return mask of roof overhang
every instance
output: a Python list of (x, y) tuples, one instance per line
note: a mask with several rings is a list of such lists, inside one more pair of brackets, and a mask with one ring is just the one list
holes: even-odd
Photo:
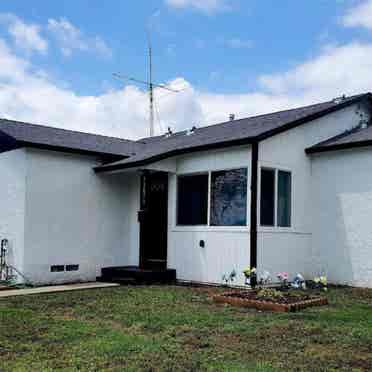
[(119, 174), (127, 173), (125, 174), (141, 172), (145, 170), (152, 172), (157, 172), (176, 173), (176, 164), (175, 159), (169, 158), (155, 162), (145, 165), (123, 168), (111, 170), (106, 170), (103, 172), (96, 172), (99, 173), (112, 174), (116, 174), (121, 173)]
[(195, 152), (204, 151), (221, 148), (252, 144), (256, 140), (253, 138), (246, 138), (244, 139), (234, 140), (215, 143), (191, 147), (191, 148), (180, 149), (176, 149), (166, 152), (154, 155), (150, 157), (143, 160), (130, 162), (121, 162), (121, 161), (111, 164), (103, 165), (95, 167), (94, 169), (96, 173), (109, 172), (122, 169), (135, 168), (140, 168), (144, 169), (144, 167), (149, 165), (175, 156), (187, 154)]
[(110, 162), (122, 160), (129, 157), (127, 156), (121, 155), (103, 152), (92, 151), (76, 148), (60, 146), (32, 142), (24, 141), (16, 141), (18, 147), (26, 147), (52, 151), (68, 153), (73, 154), (83, 155), (94, 156), (104, 159), (105, 163)]
[[(196, 152), (242, 145), (256, 143), (302, 125), (308, 122), (315, 120), (359, 102), (372, 101), (372, 93), (366, 93), (337, 104), (321, 111), (287, 123), (286, 124), (264, 132), (259, 135), (235, 140), (230, 140), (213, 143), (209, 143), (201, 145), (178, 149), (174, 149), (150, 155), (146, 158), (137, 161), (128, 159), (115, 162), (111, 164), (100, 165), (94, 168), (95, 173), (110, 172), (122, 169), (137, 168), (147, 166), (152, 163), (156, 162), (176, 156)], [(310, 153), (310, 149), (305, 149), (306, 152)], [(352, 146), (355, 147), (359, 145), (355, 144)], [(364, 143), (363, 146), (368, 145)]]
[(322, 153), (325, 152), (341, 150), (355, 148), (365, 147), (372, 146), (372, 140), (367, 140), (363, 141), (357, 141), (346, 143), (330, 145), (320, 146), (316, 146), (305, 149), (305, 152), (308, 154)]

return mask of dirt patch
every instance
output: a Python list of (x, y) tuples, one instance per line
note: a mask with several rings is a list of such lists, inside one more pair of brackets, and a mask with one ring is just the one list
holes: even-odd
[(213, 296), (214, 295), (222, 292), (222, 290), (220, 287), (206, 286), (200, 287), (192, 287), (192, 290), (197, 293), (200, 293), (205, 294), (209, 296)]

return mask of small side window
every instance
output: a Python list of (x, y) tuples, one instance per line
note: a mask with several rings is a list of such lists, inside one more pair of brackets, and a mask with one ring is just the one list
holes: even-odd
[(271, 169), (261, 168), (261, 186), (260, 215), (260, 226), (274, 226), (274, 219), (275, 213), (274, 215), (275, 203), (275, 170)]
[(291, 227), (291, 173), (289, 172), (278, 170), (278, 183), (277, 188), (278, 192), (277, 199), (277, 225), (280, 227)]

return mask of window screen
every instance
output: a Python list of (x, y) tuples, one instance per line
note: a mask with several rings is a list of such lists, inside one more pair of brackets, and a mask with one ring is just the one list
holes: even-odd
[(275, 170), (271, 169), (261, 169), (261, 189), (260, 196), (261, 194), (260, 207), (260, 224), (263, 226), (274, 226), (274, 219), (275, 197)]
[(283, 171), (278, 171), (278, 188), (277, 211), (277, 225), (281, 227), (291, 227), (291, 173)]
[(211, 173), (211, 204), (210, 225), (215, 226), (245, 226), (247, 223), (246, 219), (247, 215), (247, 169), (234, 169), (236, 170), (217, 171)]
[(207, 225), (208, 213), (208, 174), (204, 174), (200, 175), (196, 175), (178, 176), (177, 213), (177, 225)]

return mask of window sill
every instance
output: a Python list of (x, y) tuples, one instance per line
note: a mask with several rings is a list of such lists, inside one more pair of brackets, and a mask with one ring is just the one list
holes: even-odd
[(258, 228), (257, 232), (260, 233), (268, 233), (287, 234), (296, 234), (311, 235), (311, 232), (303, 231), (298, 230), (293, 227), (288, 228), (280, 227), (261, 227), (263, 226), (259, 227)]
[(171, 232), (223, 232), (244, 233), (249, 233), (250, 231), (250, 226), (203, 226), (200, 225), (196, 226), (174, 226), (171, 230)]

